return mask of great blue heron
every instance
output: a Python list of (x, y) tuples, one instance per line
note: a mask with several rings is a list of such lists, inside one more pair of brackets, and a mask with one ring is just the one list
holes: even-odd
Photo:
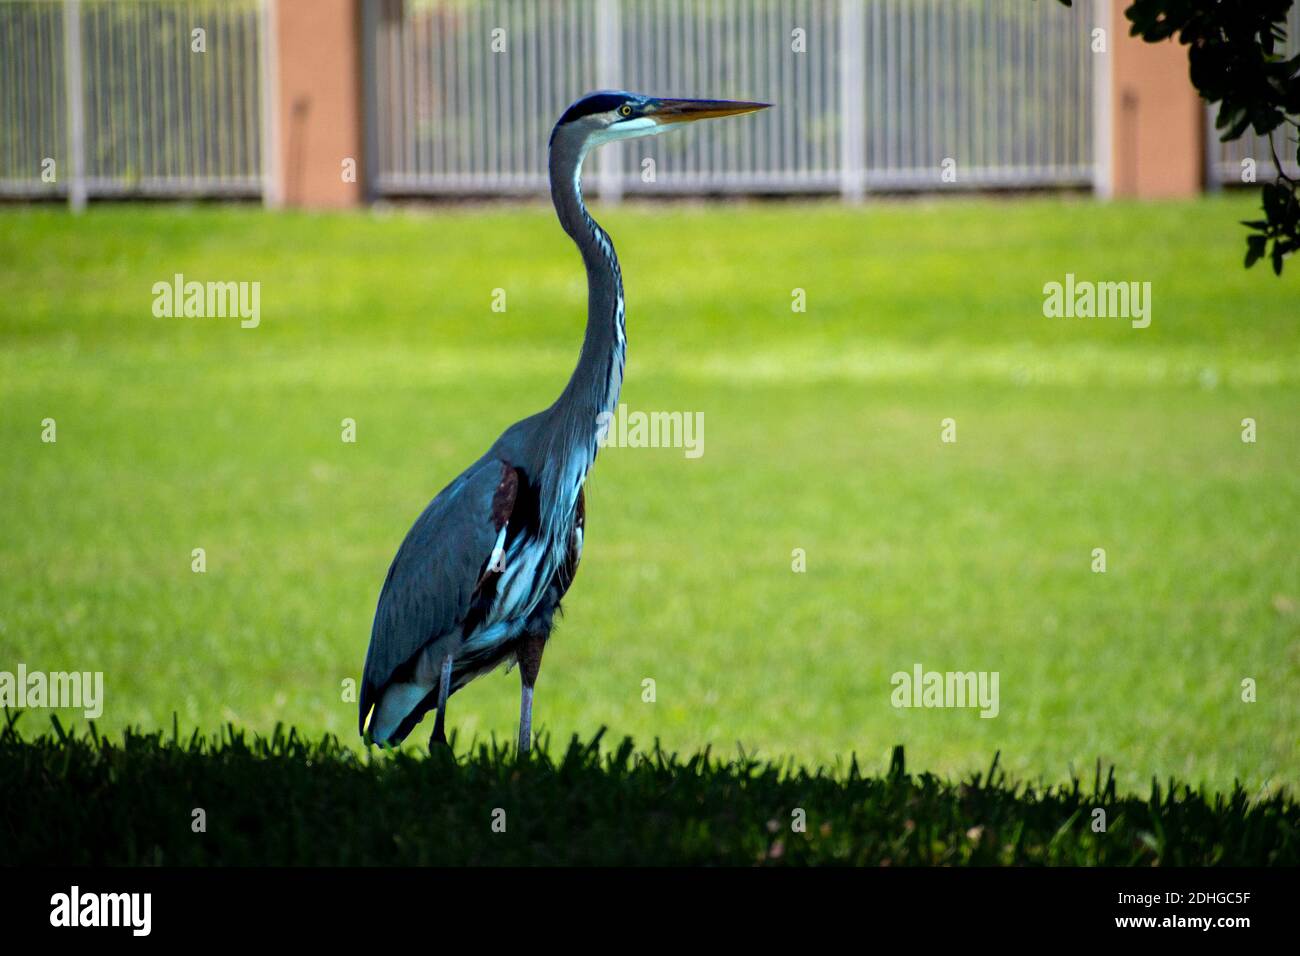
[(752, 112), (771, 105), (752, 102), (658, 98), (619, 91), (603, 91), (584, 96), (566, 110), (550, 134), (549, 171), (552, 198), (560, 223), (581, 252), (588, 278), (588, 318), (578, 363), (566, 387), (549, 409), (511, 425), (481, 457), (438, 494), (415, 521), (389, 568), (375, 615), (359, 703), (359, 731), (380, 744), (399, 744), (435, 703), (438, 711), (431, 743), (445, 742), (446, 699), (469, 681), (503, 663), (517, 660), (522, 677), (519, 752), (530, 749), (533, 689), (553, 620), (581, 558), (585, 517), (583, 485), (597, 452), (599, 433), (618, 403), (625, 358), (624, 302), (620, 268), (610, 237), (590, 216), (582, 200), (580, 179), (582, 160), (591, 149), (607, 142), (665, 132), (681, 122)]

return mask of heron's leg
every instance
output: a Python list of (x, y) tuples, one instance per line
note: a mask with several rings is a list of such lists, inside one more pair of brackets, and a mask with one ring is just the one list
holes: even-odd
[(546, 638), (546, 634), (525, 634), (519, 652), (519, 662), (521, 678), (521, 705), (518, 749), (520, 754), (527, 754), (531, 748), (532, 728), (532, 707), (534, 686), (538, 675)]
[(444, 727), (447, 702), (451, 682), (453, 658), (449, 652), (444, 658), (441, 671), (439, 689), (438, 707), (433, 734), (430, 741), (431, 750), (435, 744), (447, 744)]
[(530, 751), (531, 739), (531, 730), (533, 686), (523, 684), (521, 694), (521, 705), (518, 749), (520, 754), (526, 754)]

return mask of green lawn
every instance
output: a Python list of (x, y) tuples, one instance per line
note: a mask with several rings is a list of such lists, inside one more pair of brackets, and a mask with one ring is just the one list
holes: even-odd
[[(1254, 217), (1254, 200), (1232, 197), (1195, 203), (1146, 205), (1055, 199), (840, 205), (630, 206), (596, 213), (617, 241), (627, 282), (629, 362), (623, 400), (635, 409), (704, 412), (705, 454), (689, 461), (679, 449), (607, 449), (588, 484), (588, 547), (537, 685), (537, 722), (557, 740), (598, 730), (687, 752), (709, 745), (819, 765), (856, 753), (865, 772), (880, 772), (899, 743), (912, 767), (955, 777), (1000, 762), (1016, 778), (1058, 782), (1113, 762), (1121, 790), (1145, 792), (1153, 775), (1258, 793), (1300, 780), (1300, 262), (1278, 280), (1262, 267), (1244, 272), (1241, 219)], [(402, 535), (428, 499), (513, 421), (549, 404), (568, 377), (579, 346), (586, 294), (578, 258), (545, 207), (273, 216), (257, 209), (100, 206), (76, 220), (57, 209), (0, 209), (0, 669), (104, 671), (106, 733), (128, 726), (271, 729), (278, 722), (355, 741), (355, 704), (343, 700), (343, 681), (359, 676), (379, 585)], [(261, 326), (242, 330), (237, 319), (155, 319), (150, 287), (173, 277), (261, 282)], [(1043, 317), (1043, 283), (1081, 279), (1150, 281), (1153, 323)], [(1000, 673), (1000, 713), (892, 707), (890, 674), (925, 669)], [(491, 674), (454, 698), (449, 717), (461, 740), (514, 737), (518, 678)], [(341, 419), (357, 420), (356, 444), (340, 441)], [(940, 442), (942, 419), (957, 420), (957, 443)], [(42, 419), (57, 420), (57, 444), (41, 442)], [(191, 572), (191, 549), (206, 549), (207, 573)], [(1245, 417), (1257, 420), (1258, 442), (1240, 441)], [(1107, 573), (1090, 571), (1096, 547), (1107, 549)], [(794, 288), (806, 290), (807, 313), (790, 311)], [(1242, 679), (1257, 681), (1257, 702), (1241, 701)], [(507, 312), (490, 309), (496, 288), (507, 290)], [(794, 548), (806, 551), (806, 573), (791, 571)], [(656, 702), (643, 702), (644, 679), (656, 681)]]

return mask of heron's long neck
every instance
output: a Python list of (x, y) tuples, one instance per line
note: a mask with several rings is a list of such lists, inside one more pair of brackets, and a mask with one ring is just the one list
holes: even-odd
[(561, 224), (581, 251), (588, 278), (588, 314), (584, 339), (578, 363), (568, 384), (554, 407), (571, 415), (575, 428), (596, 430), (598, 415), (612, 412), (617, 404), (623, 376), (626, 349), (623, 290), (618, 260), (610, 237), (590, 216), (582, 200), (580, 180), (583, 149), (557, 141), (552, 144), (550, 155), (550, 174), (552, 198)]

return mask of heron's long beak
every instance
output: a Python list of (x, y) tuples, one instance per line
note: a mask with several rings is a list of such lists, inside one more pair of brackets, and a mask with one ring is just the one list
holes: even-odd
[(743, 114), (768, 108), (773, 104), (757, 102), (697, 99), (660, 99), (655, 101), (655, 109), (649, 115), (657, 124), (666, 124)]

